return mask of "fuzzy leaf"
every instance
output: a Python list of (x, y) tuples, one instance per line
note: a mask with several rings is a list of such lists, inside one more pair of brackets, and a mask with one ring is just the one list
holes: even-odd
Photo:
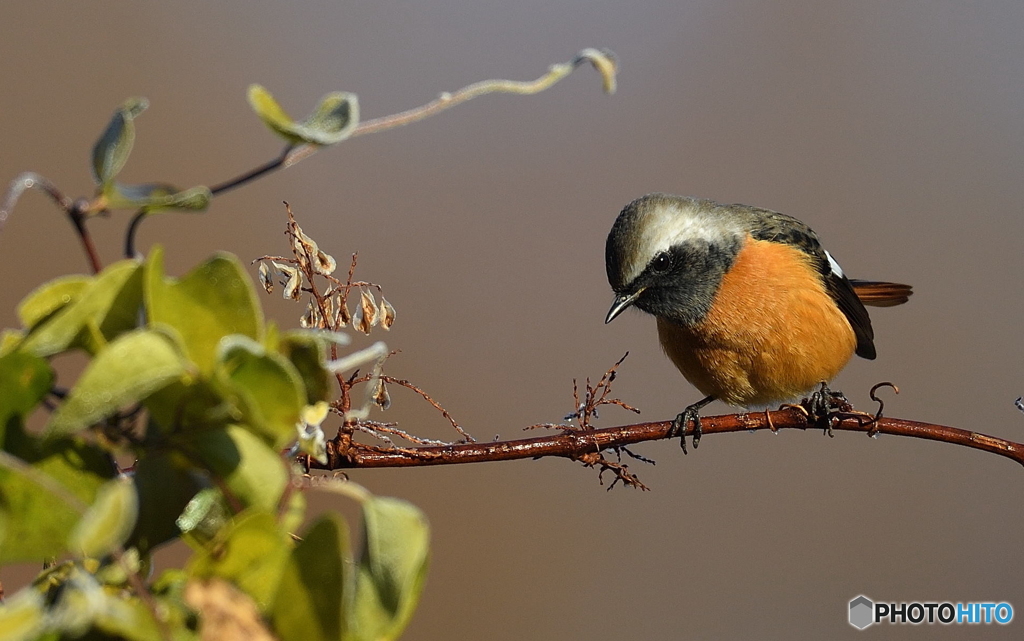
[(327, 400), (330, 392), (330, 376), (324, 367), (325, 359), (325, 340), (314, 332), (289, 331), (282, 335), (278, 350), (289, 360), (299, 373), (304, 385), (306, 397), (306, 404), (312, 405), (318, 402)]
[(23, 425), (25, 417), (40, 403), (52, 386), (54, 375), (50, 366), (45, 360), (30, 353), (18, 351), (0, 356), (0, 432), (0, 444), (5, 444), (8, 425), (15, 425), (19, 430)]
[(73, 530), (69, 542), (69, 548), (85, 557), (100, 558), (116, 549), (124, 543), (134, 528), (138, 514), (138, 496), (134, 485), (130, 479), (119, 478), (109, 481), (100, 488), (93, 503)]
[(148, 329), (140, 329), (121, 336), (106, 347), (91, 361), (65, 400), (51, 417), (46, 429), (48, 435), (72, 433), (112, 414), (121, 407), (137, 402), (178, 379), (187, 371), (188, 365), (174, 341), (164, 333)]
[(365, 533), (365, 547), (359, 564), (355, 595), (349, 619), (350, 635), (346, 638), (352, 641), (374, 640), (378, 641), (396, 639), (406, 627), (417, 605), (425, 580), (429, 558), (429, 527), (423, 513), (410, 503), (395, 498), (370, 496), (363, 501), (363, 517)]
[(292, 363), (280, 354), (266, 351), (260, 344), (243, 336), (231, 336), (224, 339), (221, 344), (217, 380), (227, 397), (233, 397), (249, 425), (275, 447), (282, 447), (295, 439), (295, 426), (299, 421), (306, 397), (301, 375)]
[(172, 185), (160, 183), (150, 183), (130, 185), (112, 183), (103, 190), (108, 209), (141, 209), (147, 212), (154, 212), (166, 209), (192, 211), (202, 211), (207, 208), (212, 197), (210, 190), (204, 186), (198, 186), (182, 190)]
[(63, 307), (78, 300), (83, 292), (93, 279), (87, 276), (79, 275), (71, 275), (57, 278), (38, 287), (22, 300), (17, 309), (17, 313), (23, 327), (30, 329)]
[(130, 98), (114, 113), (106, 129), (94, 146), (92, 154), (93, 158), (93, 176), (97, 185), (107, 185), (122, 170), (130, 154), (135, 140), (134, 119), (149, 106), (145, 98)]
[(19, 431), (9, 431), (5, 449), (29, 465), (29, 470), (0, 466), (0, 520), (4, 526), (0, 530), (0, 563), (19, 561), (35, 561), (63, 554), (67, 549), (68, 536), (80, 519), (82, 507), (91, 504), (99, 487), (113, 474), (108, 455), (97, 447), (65, 439), (42, 443)]
[(283, 460), (277, 451), (269, 447), (265, 442), (245, 428), (237, 425), (230, 425), (224, 428), (203, 431), (190, 438), (190, 448), (194, 446), (194, 455), (209, 470), (224, 482), (228, 492), (246, 507), (253, 507), (270, 512), (276, 508), (288, 481), (288, 471)]
[(22, 344), (22, 349), (45, 357), (61, 352), (71, 347), (80, 346), (93, 353), (101, 349), (104, 343), (137, 326), (139, 308), (142, 296), (142, 273), (140, 264), (133, 260), (123, 260), (109, 266), (98, 275), (79, 293), (76, 300), (71, 301), (35, 325)]
[(301, 124), (291, 118), (265, 88), (257, 84), (249, 86), (248, 98), (250, 105), (266, 126), (292, 144), (308, 143), (318, 145), (328, 145), (337, 143), (347, 138), (359, 122), (357, 95), (347, 92), (334, 92), (323, 97), (314, 112)]
[(204, 262), (180, 280), (163, 276), (163, 250), (155, 247), (150, 254), (145, 277), (145, 298), (151, 324), (166, 324), (178, 334), (190, 360), (198, 365), (203, 373), (210, 373), (217, 358), (217, 345), (223, 337), (232, 334), (240, 334), (258, 340), (263, 332), (263, 316), (252, 284), (237, 258), (229, 254), (218, 254)]
[(273, 514), (258, 509), (238, 514), (232, 521), (206, 548), (195, 555), (188, 565), (188, 570), (195, 578), (207, 578), (218, 577), (232, 582), (253, 598), (261, 609), (267, 609), (272, 602), (291, 552), (290, 540), (286, 532), (280, 529)]
[(38, 590), (25, 588), (21, 590), (12, 597), (7, 598), (0, 607), (0, 637), (6, 641), (28, 641), (38, 639), (46, 623), (46, 615), (43, 598)]
[(326, 513), (307, 531), (292, 553), (281, 577), (270, 615), (276, 632), (283, 641), (337, 641), (344, 638), (346, 623), (344, 607), (349, 543), (346, 523), (337, 514)]

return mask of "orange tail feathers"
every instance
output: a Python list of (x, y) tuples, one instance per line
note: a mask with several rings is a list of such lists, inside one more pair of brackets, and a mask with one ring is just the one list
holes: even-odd
[(867, 306), (886, 307), (899, 305), (907, 302), (912, 293), (912, 287), (908, 285), (888, 282), (857, 280), (850, 280), (855, 292), (863, 304)]

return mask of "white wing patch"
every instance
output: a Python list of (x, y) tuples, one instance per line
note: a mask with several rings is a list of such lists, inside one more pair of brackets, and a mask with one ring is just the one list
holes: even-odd
[(842, 269), (840, 266), (828, 251), (826, 249), (825, 254), (831, 267), (831, 271), (839, 277), (841, 278), (845, 276)]

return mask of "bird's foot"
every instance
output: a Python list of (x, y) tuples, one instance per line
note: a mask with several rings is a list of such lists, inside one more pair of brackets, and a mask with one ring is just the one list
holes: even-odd
[(694, 450), (698, 447), (702, 434), (702, 427), (699, 413), (702, 408), (715, 399), (711, 395), (699, 401), (690, 405), (681, 413), (675, 418), (668, 433), (669, 438), (678, 436), (680, 439), (680, 446), (685, 455), (687, 452), (685, 434), (687, 426), (692, 422), (693, 424), (692, 439)]
[(832, 418), (836, 413), (852, 411), (852, 405), (841, 391), (833, 391), (828, 387), (826, 382), (822, 382), (817, 390), (801, 402), (801, 406), (808, 416), (808, 420), (821, 427), (829, 437), (835, 437), (832, 428)]

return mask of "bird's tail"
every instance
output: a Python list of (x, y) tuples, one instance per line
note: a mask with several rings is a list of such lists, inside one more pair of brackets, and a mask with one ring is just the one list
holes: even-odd
[(912, 293), (912, 286), (904, 284), (878, 281), (850, 280), (856, 294), (863, 304), (868, 306), (885, 307), (900, 305), (907, 302)]

